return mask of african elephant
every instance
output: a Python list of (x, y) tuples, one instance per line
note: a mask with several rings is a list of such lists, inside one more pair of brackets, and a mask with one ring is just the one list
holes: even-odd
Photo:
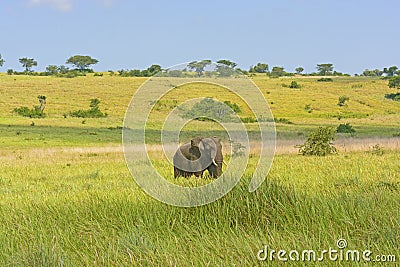
[(188, 177), (194, 175), (197, 177), (201, 177), (204, 171), (207, 169), (210, 175), (214, 178), (219, 177), (222, 173), (222, 162), (223, 164), (222, 146), (220, 140), (216, 137), (209, 138), (195, 137), (188, 143), (181, 145), (179, 149), (176, 152), (173, 158), (174, 170), (174, 176), (175, 178), (179, 176)]

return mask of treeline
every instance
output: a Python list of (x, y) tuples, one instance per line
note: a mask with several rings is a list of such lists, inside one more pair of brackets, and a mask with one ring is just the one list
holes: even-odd
[[(264, 74), (272, 78), (300, 75), (305, 76), (350, 76), (352, 75), (336, 71), (332, 63), (328, 63), (316, 64), (316, 72), (304, 73), (304, 68), (300, 66), (295, 68), (295, 72), (286, 71), (284, 67), (280, 66), (273, 66), (271, 69), (267, 63), (259, 62), (246, 70), (238, 68), (236, 63), (225, 59), (216, 61), (217, 65), (214, 71), (206, 71), (205, 68), (212, 64), (212, 60), (193, 61), (187, 64), (187, 68), (180, 70), (173, 70), (163, 69), (160, 65), (154, 64), (144, 70), (134, 69), (108, 70), (109, 76), (134, 77), (149, 77), (159, 73), (159, 75), (165, 75), (179, 77), (189, 77), (194, 75), (203, 76), (210, 76), (214, 75), (221, 76), (227, 76), (232, 75), (233, 70), (241, 72), (246, 75), (251, 76), (258, 74)], [(71, 78), (79, 76), (84, 76), (88, 73), (94, 73), (95, 76), (103, 76), (103, 73), (95, 73), (91, 67), (99, 62), (98, 60), (86, 55), (75, 55), (67, 59), (65, 64), (73, 66), (70, 68), (65, 65), (49, 65), (44, 72), (36, 72), (31, 69), (37, 65), (37, 61), (32, 58), (20, 58), (19, 61), (24, 70), (19, 72), (12, 69), (7, 69), (7, 74), (12, 75), (27, 75), (64, 77)], [(391, 66), (381, 70), (377, 69), (372, 70), (366, 69), (360, 74), (356, 74), (353, 76), (388, 77), (400, 76), (400, 71), (397, 66)], [(5, 61), (0, 54), (0, 67), (2, 67)]]

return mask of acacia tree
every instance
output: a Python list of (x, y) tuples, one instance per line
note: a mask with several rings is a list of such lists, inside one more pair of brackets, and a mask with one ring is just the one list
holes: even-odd
[(383, 72), (382, 70), (376, 69), (373, 70), (365, 69), (362, 74), (364, 76), (382, 76)]
[(322, 64), (317, 64), (316, 68), (318, 72), (318, 74), (323, 76), (327, 75), (331, 75), (333, 71), (334, 67), (333, 68), (333, 64), (329, 63), (324, 63)]
[(76, 55), (75, 56), (71, 56), (68, 60), (67, 58), (66, 64), (72, 64), (77, 69), (81, 71), (84, 71), (89, 69), (90, 65), (98, 64), (96, 63), (100, 62), (96, 59), (89, 57), (91, 56)]
[(218, 64), (222, 64), (232, 68), (234, 68), (238, 65), (236, 63), (229, 60), (227, 60), (221, 59), (223, 60), (218, 60), (217, 62)]
[(37, 66), (37, 61), (36, 61), (32, 58), (20, 58), (19, 61), (25, 69), (25, 72), (31, 72), (31, 68), (34, 66)]
[(301, 74), (304, 70), (304, 68), (302, 67), (297, 67), (295, 70), (297, 74)]
[(204, 60), (200, 61), (193, 61), (191, 62), (187, 65), (189, 69), (193, 70), (198, 74), (199, 78), (203, 73), (206, 66), (211, 64), (211, 60)]
[(5, 61), (2, 57), (0, 53), (0, 67), (2, 67)]
[(269, 70), (269, 65), (265, 63), (258, 63), (254, 66), (250, 67), (250, 68), (249, 72), (264, 73), (268, 72)]
[(271, 75), (271, 76), (276, 77), (280, 77), (285, 75), (287, 73), (284, 71), (284, 67), (281, 67), (275, 66), (272, 68)]

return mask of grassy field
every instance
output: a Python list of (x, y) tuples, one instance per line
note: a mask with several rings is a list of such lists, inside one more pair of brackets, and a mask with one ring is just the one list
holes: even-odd
[[(223, 198), (205, 206), (194, 208), (179, 208), (160, 203), (147, 195), (136, 185), (126, 166), (121, 146), (121, 129), (125, 111), (134, 92), (146, 80), (142, 78), (100, 77), (59, 78), (45, 77), (11, 76), (0, 74), (0, 219), (0, 266), (251, 266), (282, 265), (280, 261), (259, 262), (256, 253), (266, 245), (274, 250), (337, 249), (336, 241), (341, 237), (348, 241), (348, 249), (371, 250), (373, 256), (395, 254), (400, 261), (400, 141), (396, 136), (400, 131), (400, 103), (385, 99), (384, 95), (394, 91), (387, 87), (387, 81), (362, 78), (334, 78), (333, 82), (317, 83), (316, 78), (291, 78), (269, 79), (263, 75), (252, 78), (267, 99), (275, 118), (285, 118), (292, 123), (277, 123), (278, 152), (266, 181), (254, 194), (246, 190), (259, 155), (252, 154), (245, 175), (237, 186)], [(336, 126), (341, 123), (351, 123), (356, 130), (355, 136), (338, 135), (339, 154), (325, 157), (304, 157), (296, 154), (293, 145), (304, 140), (308, 133), (320, 125)], [(161, 117), (170, 107), (166, 106), (154, 111), (149, 140), (154, 145), (153, 160), (158, 169), (169, 179), (173, 180), (173, 169), (159, 153), (157, 142)], [(15, 107), (37, 105), (37, 95), (47, 95), (46, 118), (34, 119), (17, 116), (12, 111)], [(101, 99), (100, 109), (108, 113), (107, 118), (91, 119), (73, 118), (63, 115), (78, 109), (87, 109), (91, 98)], [(220, 128), (210, 122), (196, 122), (185, 129), (182, 138), (186, 140), (197, 133), (223, 135)], [(227, 93), (211, 89), (203, 92), (224, 100), (236, 101), (242, 108), (244, 117), (252, 115), (240, 101)], [(363, 265), (363, 262), (332, 262), (325, 260), (314, 265), (329, 266)], [(210, 180), (178, 179), (182, 185), (201, 185)], [(170, 99), (181, 101), (197, 89), (191, 88), (187, 93), (171, 94)], [(342, 108), (336, 104), (341, 94), (351, 98)], [(299, 89), (287, 88), (293, 79), (303, 86)], [(256, 132), (255, 124), (250, 123), (245, 125), (251, 131)], [(374, 150), (369, 144), (381, 144), (380, 148)], [(311, 112), (304, 108), (309, 104)]]

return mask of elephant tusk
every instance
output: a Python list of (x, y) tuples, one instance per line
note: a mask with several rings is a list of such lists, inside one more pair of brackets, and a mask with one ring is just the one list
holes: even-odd
[(212, 161), (215, 166), (218, 166), (214, 159)]
[(224, 164), (227, 166), (227, 164), (224, 160), (223, 163)]

